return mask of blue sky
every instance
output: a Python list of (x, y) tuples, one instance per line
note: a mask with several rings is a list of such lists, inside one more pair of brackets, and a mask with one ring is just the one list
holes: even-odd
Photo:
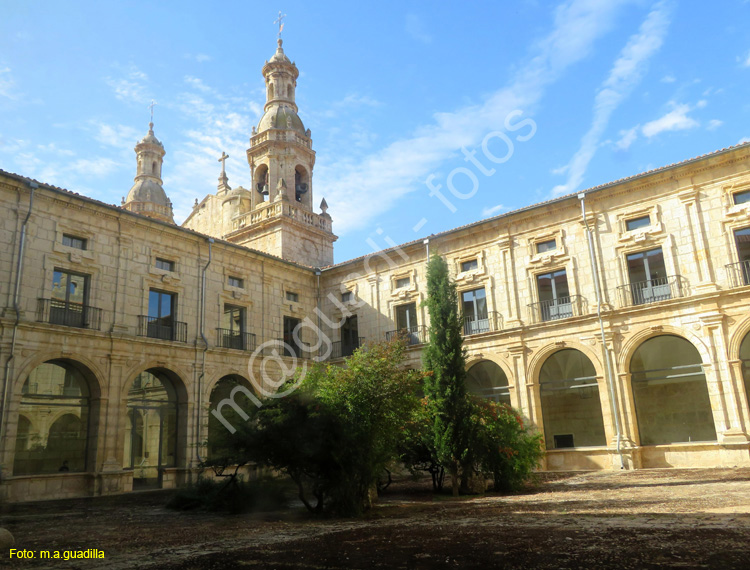
[(264, 97), (261, 66), (275, 51), (277, 10), (288, 14), (283, 35), (285, 51), (301, 70), (296, 97), (304, 124), (311, 129), (317, 157), (313, 188), (316, 205), (325, 196), (335, 223), (337, 262), (535, 203), (750, 140), (750, 3), (746, 0), (698, 1), (600, 0), (477, 2), (264, 2), (110, 2), (0, 1), (0, 168), (115, 204), (129, 191), (135, 171), (134, 143), (147, 131), (150, 101), (155, 99), (155, 134), (165, 144), (164, 187), (173, 202), (178, 223), (188, 215), (193, 201), (216, 190), (221, 151), (228, 152), (227, 171), (232, 186), (251, 186), (245, 153), (251, 129), (261, 116)]

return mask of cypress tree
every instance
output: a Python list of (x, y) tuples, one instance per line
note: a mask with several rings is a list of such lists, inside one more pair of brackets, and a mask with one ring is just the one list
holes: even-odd
[(459, 477), (468, 460), (471, 425), (471, 405), (467, 397), (465, 383), (466, 379), (465, 354), (462, 344), (462, 322), (458, 304), (458, 297), (455, 283), (451, 281), (446, 261), (435, 253), (427, 264), (427, 305), (430, 319), (429, 342), (423, 351), (423, 364), (428, 373), (425, 379), (425, 391), (433, 420), (433, 430), (435, 453), (439, 462), (446, 467), (452, 478), (452, 494), (457, 497), (459, 489)]

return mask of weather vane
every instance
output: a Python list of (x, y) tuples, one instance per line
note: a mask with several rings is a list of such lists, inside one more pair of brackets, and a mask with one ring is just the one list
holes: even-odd
[(286, 14), (282, 14), (281, 10), (280, 12), (279, 10), (279, 15), (277, 19), (273, 23), (279, 25), (278, 37), (281, 38), (281, 36), (283, 29), (284, 25), (283, 20), (286, 16)]
[(156, 104), (154, 100), (153, 99), (148, 107), (150, 108), (151, 118), (150, 122), (153, 123), (153, 109)]

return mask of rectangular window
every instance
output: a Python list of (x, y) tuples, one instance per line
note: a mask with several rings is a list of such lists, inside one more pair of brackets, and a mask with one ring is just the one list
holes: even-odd
[(87, 239), (77, 237), (69, 234), (63, 234), (62, 241), (62, 245), (82, 250), (86, 250), (87, 243)]
[(299, 302), (299, 297), (298, 293), (294, 292), (286, 291), (286, 300), (288, 301), (295, 302), (295, 303)]
[(172, 261), (160, 258), (156, 258), (155, 268), (163, 270), (173, 272), (175, 263)]
[(745, 203), (750, 202), (750, 190), (739, 192), (733, 194), (734, 204), (741, 204)]
[(347, 291), (341, 294), (341, 300), (343, 303), (347, 303), (352, 301), (353, 296), (351, 291)]
[(228, 285), (232, 287), (240, 288), (244, 288), (244, 283), (243, 279), (237, 277), (233, 277), (232, 276), (228, 277)]
[(301, 335), (301, 330), (298, 330), (295, 335), (295, 330), (301, 323), (300, 319), (284, 316), (283, 323), (283, 331), (284, 353), (287, 356), (293, 356), (298, 357), (302, 356), (303, 350), (303, 344), (300, 337)]
[(147, 336), (165, 340), (174, 340), (175, 334), (175, 320), (177, 295), (172, 293), (151, 289), (149, 291), (149, 297), (147, 321)]
[(461, 272), (465, 272), (478, 269), (478, 261), (475, 259), (472, 260), (461, 262)]
[(557, 271), (537, 276), (537, 282), (540, 305), (541, 319), (545, 321), (570, 317), (573, 315), (571, 302), (567, 280), (566, 270)]
[(632, 304), (636, 305), (669, 299), (672, 297), (670, 284), (667, 277), (663, 254), (661, 247), (651, 250), (627, 255), (627, 263), (630, 282), (629, 285)]
[(395, 307), (396, 325), (398, 330), (407, 335), (407, 340), (410, 345), (419, 344), (419, 329), (417, 319), (416, 302)]
[(356, 349), (360, 346), (358, 334), (358, 323), (356, 314), (351, 316), (347, 317), (341, 329), (341, 349), (343, 357), (351, 356)]
[(396, 279), (395, 286), (396, 289), (404, 288), (409, 286), (410, 284), (410, 277), (402, 277), (404, 278), (400, 278)]
[(738, 280), (738, 285), (742, 284), (746, 285), (750, 284), (750, 228), (745, 228), (734, 232), (738, 256), (740, 263), (739, 269), (742, 276)]
[(53, 324), (59, 324), (67, 326), (86, 327), (86, 305), (88, 298), (88, 286), (89, 276), (70, 272), (56, 268), (53, 273), (53, 280), (49, 311), (49, 322)]
[(557, 249), (556, 240), (552, 239), (553, 240), (549, 240), (542, 242), (538, 242), (536, 245), (536, 250), (538, 254), (540, 254), (548, 251), (552, 251)]
[(486, 293), (484, 288), (480, 288), (475, 290), (467, 291), (462, 293), (462, 304), (464, 323), (464, 334), (476, 334), (490, 331), (489, 323), (486, 299)]
[(651, 225), (650, 216), (646, 215), (641, 217), (626, 220), (626, 231), (633, 231), (642, 228), (647, 227)]
[(245, 342), (245, 308), (228, 304), (225, 303), (222, 318), (222, 326), (220, 330), (220, 338), (221, 346), (225, 348), (246, 349)]

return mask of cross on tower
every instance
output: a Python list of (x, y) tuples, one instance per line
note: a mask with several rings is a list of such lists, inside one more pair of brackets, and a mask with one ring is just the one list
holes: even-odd
[(153, 123), (153, 109), (156, 104), (154, 100), (152, 100), (149, 106), (151, 114), (151, 118), (150, 122)]
[(280, 39), (283, 29), (284, 25), (283, 20), (286, 16), (286, 14), (281, 15), (283, 14), (280, 10), (278, 18), (274, 21), (274, 24), (278, 24), (279, 26), (278, 36)]
[(219, 162), (222, 162), (222, 175), (226, 174), (225, 173), (225, 162), (228, 157), (229, 159), (229, 155), (227, 155), (223, 150), (221, 158), (218, 159)]

